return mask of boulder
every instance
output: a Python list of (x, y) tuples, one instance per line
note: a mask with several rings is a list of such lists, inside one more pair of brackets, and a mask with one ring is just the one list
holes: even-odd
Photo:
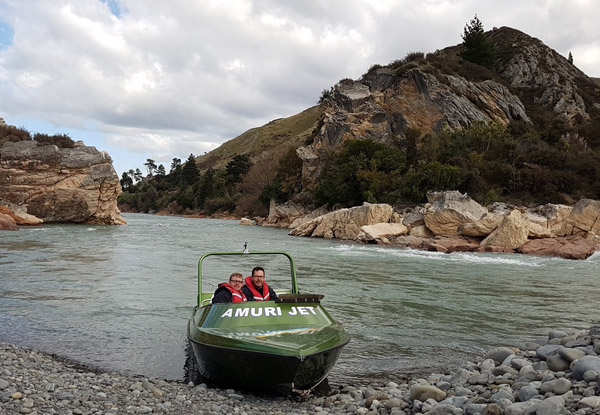
[(384, 204), (370, 204), (366, 203), (361, 206), (337, 210), (320, 216), (293, 229), (289, 234), (296, 236), (304, 236), (321, 237), (329, 239), (334, 238), (355, 240), (361, 231), (361, 227), (365, 225), (372, 225), (378, 223), (389, 221), (393, 213), (393, 209), (390, 205)]
[(248, 226), (252, 226), (256, 224), (256, 222), (255, 221), (248, 218), (243, 217), (242, 219), (241, 217), (239, 224), (241, 225)]
[(597, 251), (600, 251), (600, 240), (593, 238), (585, 238), (580, 236), (565, 237), (530, 240), (516, 250), (520, 253), (547, 256), (555, 256), (570, 259), (586, 259)]
[(428, 399), (433, 399), (438, 402), (442, 401), (446, 396), (446, 392), (445, 392), (434, 386), (428, 385), (416, 385), (411, 389), (410, 394), (410, 400), (416, 400), (424, 402)]
[(0, 230), (19, 230), (19, 228), (16, 223), (14, 219), (10, 216), (4, 213), (0, 213)]
[(263, 226), (269, 226), (283, 228), (289, 228), (294, 221), (308, 214), (309, 210), (302, 206), (290, 201), (279, 205), (275, 203), (274, 199), (271, 199), (269, 211), (269, 215), (263, 223)]
[[(62, 148), (49, 144), (41, 144), (34, 140), (14, 142), (7, 142), (0, 149), (0, 198), (13, 204), (26, 208), (26, 212), (46, 222), (61, 222), (107, 224), (126, 224), (117, 207), (117, 198), (121, 191), (120, 180), (112, 165), (112, 160), (108, 154), (80, 143), (71, 148)], [(32, 219), (26, 215), (26, 220)]]
[(470, 252), (476, 250), (479, 246), (479, 241), (471, 238), (458, 236), (456, 237), (441, 237), (439, 236), (432, 239), (425, 240), (422, 244), (422, 248), (427, 250), (447, 253), (458, 252)]
[(527, 242), (528, 234), (529, 233), (527, 216), (515, 208), (511, 213), (504, 217), (503, 221), (493, 233), (492, 233), (481, 242), (480, 246), (483, 250), (489, 247), (496, 247), (502, 250), (510, 250), (518, 248)]
[(501, 224), (504, 219), (505, 215), (494, 213), (485, 213), (480, 219), (474, 222), (466, 223), (459, 226), (459, 234), (462, 235), (474, 237), (484, 237), (490, 234)]
[[(534, 224), (533, 228), (538, 235), (545, 235), (546, 231), (550, 232), (550, 237), (557, 236), (564, 236), (565, 232), (566, 220), (571, 213), (573, 208), (569, 206), (560, 204), (544, 204), (528, 210), (528, 217), (530, 224)], [(546, 230), (541, 232), (536, 225), (537, 225)], [(538, 237), (546, 237), (544, 236), (535, 236)]]
[(530, 221), (528, 225), (528, 237), (533, 239), (550, 238), (554, 236), (554, 235), (550, 229), (544, 227), (538, 223)]
[(507, 347), (497, 347), (490, 350), (484, 355), (483, 359), (489, 359), (493, 360), (496, 365), (500, 365), (506, 358), (515, 354), (513, 350)]
[(576, 203), (566, 221), (569, 225), (573, 227), (573, 234), (580, 232), (585, 232), (600, 236), (600, 200), (582, 199)]
[(401, 223), (377, 223), (377, 224), (361, 226), (360, 231), (357, 237), (357, 241), (367, 242), (379, 240), (383, 238), (387, 238), (396, 236), (405, 235), (408, 233), (408, 228)]
[(417, 226), (410, 228), (410, 236), (418, 237), (423, 238), (433, 238), (435, 235), (424, 225), (419, 225), (421, 226)]
[(17, 225), (36, 225), (44, 222), (43, 220), (32, 215), (27, 214), (25, 208), (14, 205), (8, 203), (8, 207), (0, 204), (0, 212), (11, 217)]
[(413, 228), (425, 225), (424, 217), (425, 209), (422, 207), (418, 207), (409, 211), (404, 213), (402, 221), (403, 224), (412, 231)]
[(592, 370), (600, 374), (600, 357), (596, 356), (585, 356), (573, 362), (571, 367), (573, 376), (574, 379), (580, 381), (584, 379), (584, 375), (586, 371)]
[(428, 193), (427, 197), (430, 204), (425, 213), (424, 218), (425, 224), (435, 235), (446, 236), (453, 236), (459, 234), (459, 227), (464, 224), (477, 221), (488, 211), (485, 208), (473, 200), (468, 195), (455, 191), (449, 191), (445, 192), (432, 192)]
[(310, 212), (309, 213), (297, 218), (289, 225), (288, 229), (293, 229), (320, 216), (324, 215), (328, 212), (327, 211), (325, 207), (322, 207), (317, 209)]

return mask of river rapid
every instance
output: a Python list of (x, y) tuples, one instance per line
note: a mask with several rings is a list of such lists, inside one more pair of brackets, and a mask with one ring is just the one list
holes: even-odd
[[(464, 253), (445, 254), (327, 240), (287, 236), (286, 230), (238, 225), (238, 221), (126, 214), (127, 226), (47, 225), (0, 233), (0, 341), (52, 353), (98, 369), (176, 380), (183, 379), (186, 356), (186, 325), (197, 298), (197, 260), (208, 251), (241, 251), (246, 241), (252, 251), (283, 250), (295, 257), (300, 292), (325, 294), (322, 304), (336, 320), (342, 321), (351, 338), (329, 380), (333, 385), (389, 381), (405, 374), (428, 373), (454, 367), (488, 348), (544, 338), (550, 329), (576, 330), (600, 324), (600, 254), (581, 261), (508, 254)], [(267, 280), (276, 289), (285, 284), (267, 265)], [(205, 281), (210, 292), (229, 275), (220, 271), (223, 277)], [(230, 269), (249, 275), (250, 269)]]

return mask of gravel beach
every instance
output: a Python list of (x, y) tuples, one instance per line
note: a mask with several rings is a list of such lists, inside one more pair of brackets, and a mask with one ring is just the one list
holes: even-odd
[(458, 369), (421, 378), (404, 379), (382, 385), (348, 385), (332, 390), (329, 396), (290, 396), (286, 397), (260, 396), (227, 389), (210, 388), (204, 385), (92, 371), (50, 355), (6, 344), (0, 344), (0, 414), (61, 414), (180, 414), (184, 415), (223, 414), (355, 414), (359, 415), (460, 414), (507, 415), (600, 414), (600, 325), (587, 330), (571, 333), (551, 331), (545, 344), (529, 343), (515, 347), (494, 347), (482, 356)]

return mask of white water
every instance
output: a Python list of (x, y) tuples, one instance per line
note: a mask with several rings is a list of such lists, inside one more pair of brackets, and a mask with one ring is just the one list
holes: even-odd
[[(195, 302), (197, 260), (207, 251), (240, 251), (246, 241), (252, 250), (282, 250), (292, 254), (297, 264), (300, 292), (325, 294), (323, 304), (333, 317), (343, 322), (352, 337), (330, 379), (332, 383), (351, 383), (395, 378), (399, 374), (431, 371), (461, 363), (489, 346), (512, 345), (522, 341), (545, 337), (550, 329), (583, 329), (600, 322), (600, 254), (583, 261), (506, 254), (438, 253), (288, 236), (285, 230), (237, 225), (237, 221), (168, 217), (128, 214), (126, 227), (50, 225), (0, 233), (0, 340), (57, 354), (91, 366), (133, 374), (175, 379), (183, 377), (186, 323)], [(267, 279), (276, 288), (284, 284), (272, 274), (267, 266)], [(210, 290), (220, 281), (213, 280)]]

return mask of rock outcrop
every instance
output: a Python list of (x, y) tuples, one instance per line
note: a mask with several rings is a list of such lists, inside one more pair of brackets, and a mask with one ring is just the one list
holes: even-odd
[(384, 204), (370, 204), (366, 203), (362, 206), (338, 210), (318, 217), (299, 226), (291, 231), (289, 235), (304, 236), (355, 240), (361, 232), (361, 227), (378, 223), (387, 223), (390, 219), (394, 210), (390, 205)]
[(41, 219), (46, 222), (109, 224), (124, 224), (125, 220), (121, 217), (116, 200), (121, 191), (119, 179), (112, 165), (112, 161), (109, 155), (79, 142), (72, 148), (60, 148), (54, 145), (42, 144), (32, 140), (7, 142), (0, 149), (0, 199), (24, 209), (29, 214)]
[(471, 82), (461, 77), (448, 75), (440, 79), (419, 69), (412, 69), (401, 75), (396, 75), (388, 68), (381, 68), (370, 72), (358, 81), (344, 80), (333, 87), (330, 95), (324, 105), (326, 109), (320, 120), (320, 127), (310, 145), (298, 148), (297, 154), (303, 161), (303, 180), (307, 186), (314, 185), (323, 168), (322, 157), (329, 148), (338, 146), (348, 139), (371, 139), (375, 141), (389, 143), (397, 138), (404, 139), (406, 129), (412, 128), (424, 133), (439, 131), (445, 126), (456, 129), (470, 126), (475, 121), (495, 121), (505, 125), (514, 120), (530, 121), (520, 100), (505, 87), (495, 81)]

